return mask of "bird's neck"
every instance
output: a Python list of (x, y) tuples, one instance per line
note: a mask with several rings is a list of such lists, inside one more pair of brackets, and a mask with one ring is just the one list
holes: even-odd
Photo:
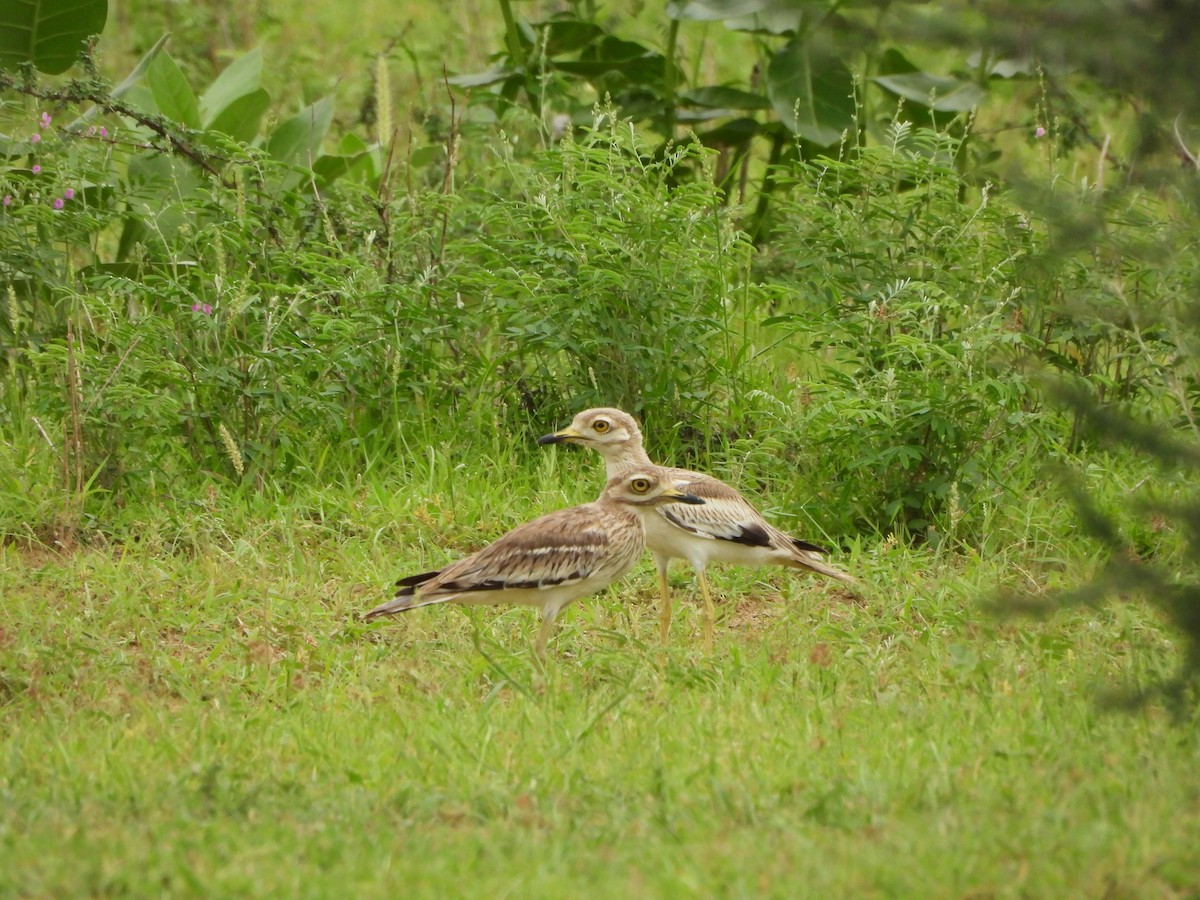
[(653, 464), (643, 448), (639, 445), (634, 447), (626, 447), (614, 450), (604, 455), (606, 471), (606, 478), (610, 479), (633, 468)]
[(616, 515), (622, 517), (644, 534), (645, 529), (643, 516), (651, 507), (644, 507), (603, 494), (596, 502), (597, 506), (605, 510), (608, 515)]

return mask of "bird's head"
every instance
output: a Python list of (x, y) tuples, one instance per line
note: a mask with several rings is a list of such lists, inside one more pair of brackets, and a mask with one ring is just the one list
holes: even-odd
[(609, 479), (601, 497), (637, 507), (652, 507), (669, 503), (704, 504), (704, 500), (683, 490), (687, 482), (674, 479), (668, 470), (653, 466), (638, 466)]
[(576, 415), (568, 427), (539, 438), (538, 443), (542, 445), (568, 442), (593, 448), (607, 458), (628, 455), (637, 455), (639, 462), (644, 454), (642, 447), (642, 434), (635, 419), (623, 411), (613, 408), (597, 408), (584, 411)]

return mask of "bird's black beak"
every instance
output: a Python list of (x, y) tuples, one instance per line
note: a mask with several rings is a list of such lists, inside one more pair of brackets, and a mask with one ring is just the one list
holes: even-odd
[(556, 444), (581, 437), (578, 431), (571, 427), (567, 427), (559, 431), (540, 437), (537, 442), (540, 445)]
[(703, 499), (695, 495), (687, 493), (676, 488), (669, 488), (663, 492), (662, 496), (669, 498), (673, 502), (678, 502), (693, 505), (701, 505), (705, 503)]

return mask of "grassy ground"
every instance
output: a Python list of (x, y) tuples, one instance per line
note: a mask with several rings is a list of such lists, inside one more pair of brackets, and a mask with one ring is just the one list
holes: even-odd
[(378, 626), (357, 622), (394, 577), (455, 557), (522, 519), (590, 492), (586, 478), (569, 491), (548, 453), (504, 490), (471, 478), (451, 497), (441, 476), (360, 484), (358, 491), (299, 497), (273, 511), (218, 494), (184, 512), (149, 511), (136, 543), (59, 551), (7, 545), (0, 560), (0, 894), (38, 896), (143, 894), (289, 896), (382, 895), (667, 896), (1188, 896), (1200, 889), (1200, 738), (1154, 706), (1133, 714), (1104, 709), (1103, 691), (1141, 687), (1171, 671), (1177, 652), (1152, 615), (1138, 604), (1038, 621), (990, 619), (978, 600), (1000, 586), (1070, 585), (1084, 573), (1019, 558), (937, 557), (880, 543), (838, 557), (871, 585), (859, 599), (815, 578), (723, 568), (713, 578), (725, 598), (715, 651), (701, 652), (695, 587), (681, 569), (674, 582), (682, 603), (669, 649), (657, 651), (653, 575), (647, 564), (606, 594), (577, 604), (562, 620), (544, 676), (529, 657), (536, 621), (527, 610), (424, 609)]

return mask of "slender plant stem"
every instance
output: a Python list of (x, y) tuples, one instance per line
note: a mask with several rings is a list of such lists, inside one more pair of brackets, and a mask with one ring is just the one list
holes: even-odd
[(510, 0), (498, 0), (505, 26), (505, 39), (508, 52), (514, 67), (527, 69), (527, 61), (522, 50), (520, 36), (512, 9)]
[(775, 169), (781, 160), (786, 136), (781, 132), (777, 132), (773, 135), (772, 143), (755, 210), (748, 230), (754, 243), (758, 245), (763, 241), (766, 218), (769, 207), (770, 196), (774, 189), (775, 179)]
[(668, 140), (673, 138), (675, 129), (677, 101), (676, 95), (677, 75), (676, 55), (678, 34), (680, 23), (679, 19), (671, 19), (668, 29), (665, 55), (664, 88), (664, 130)]

